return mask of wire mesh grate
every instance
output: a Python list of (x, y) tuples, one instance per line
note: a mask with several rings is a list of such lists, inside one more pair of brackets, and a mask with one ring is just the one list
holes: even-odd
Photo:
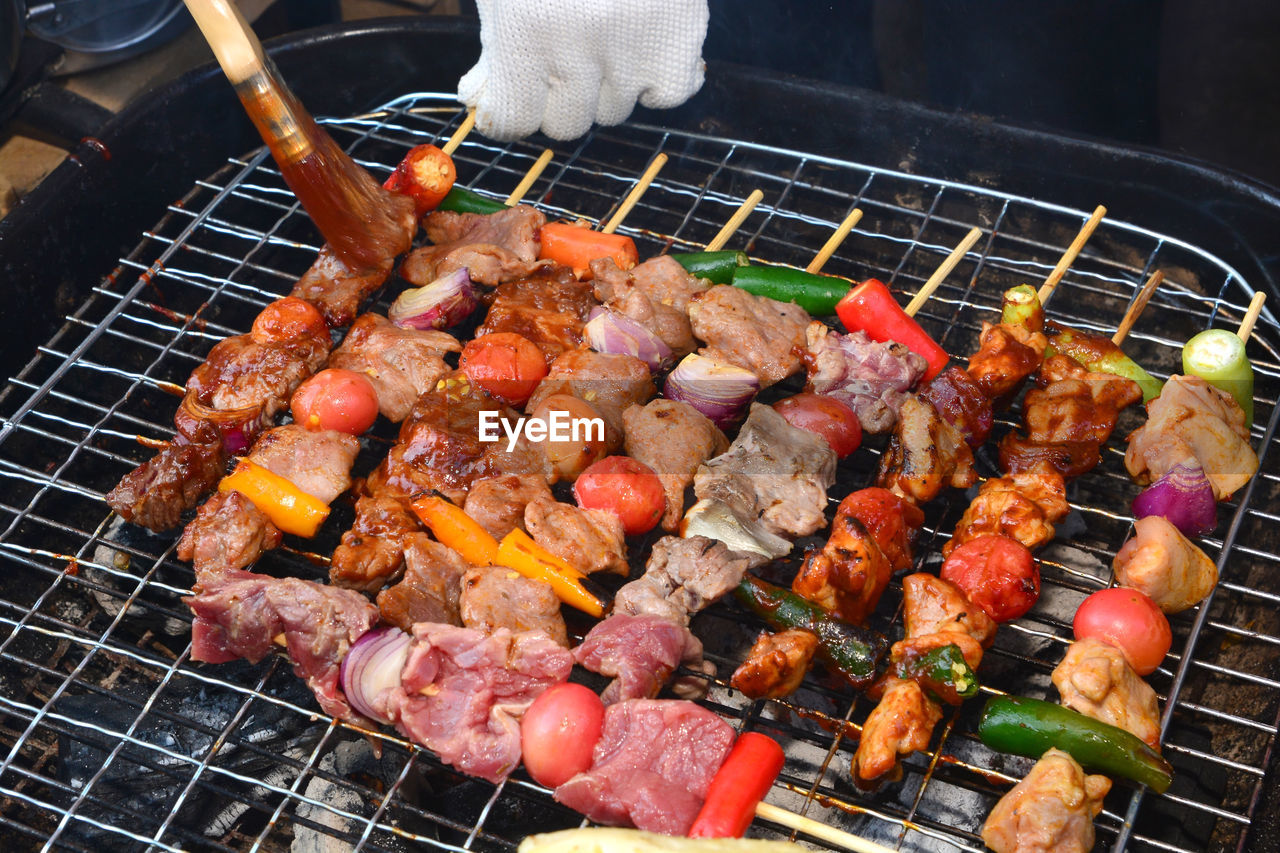
[[(461, 776), (392, 732), (364, 733), (324, 717), (283, 660), (208, 666), (189, 661), (191, 571), (174, 557), (175, 540), (123, 524), (110, 514), (101, 496), (172, 431), (175, 392), (218, 339), (245, 331), (261, 307), (289, 290), (319, 249), (319, 239), (263, 150), (230, 161), (175, 202), (0, 393), (0, 751), (0, 834), (9, 849), (276, 850), (509, 850), (528, 832), (576, 826), (582, 820), (519, 771), (500, 787)], [(899, 295), (913, 293), (973, 225), (984, 235), (917, 316), (952, 353), (972, 352), (983, 321), (996, 319), (1005, 288), (1046, 277), (1088, 213), (982, 188), (749, 144), (631, 124), (563, 146), (526, 198), (551, 216), (605, 220), (658, 151), (671, 159), (620, 229), (635, 239), (642, 255), (702, 248), (753, 189), (766, 196), (729, 243), (758, 260), (804, 266), (853, 206), (865, 215), (824, 270), (856, 279), (882, 277)], [(1268, 312), (1250, 344), (1260, 391), (1254, 435), (1263, 465), (1252, 485), (1220, 512), (1219, 538), (1204, 543), (1223, 571), (1212, 601), (1174, 619), (1174, 652), (1150, 679), (1170, 713), (1164, 748), (1178, 775), (1169, 794), (1141, 796), (1117, 784), (1097, 822), (1100, 848), (1212, 850), (1236, 847), (1248, 827), (1280, 722), (1280, 612), (1274, 536), (1280, 464), (1273, 452), (1280, 330)], [(787, 701), (749, 702), (722, 680), (740, 661), (758, 629), (731, 605), (717, 605), (693, 623), (721, 674), (705, 702), (739, 728), (763, 730), (785, 742), (789, 759), (770, 801), (904, 850), (982, 850), (978, 832), (992, 805), (1031, 764), (990, 752), (974, 736), (978, 702), (948, 713), (927, 751), (906, 759), (903, 780), (870, 795), (853, 788), (847, 767), (871, 703), (812, 678)], [(1090, 330), (1110, 331), (1153, 269), (1167, 274), (1125, 347), (1161, 377), (1177, 371), (1180, 343), (1209, 325), (1232, 326), (1242, 317), (1253, 291), (1231, 268), (1195, 247), (1130, 223), (1105, 219), (1049, 305), (1053, 318)], [(1071, 615), (1085, 595), (1110, 583), (1110, 560), (1130, 531), (1132, 486), (1114, 441), (1099, 468), (1070, 486), (1073, 513), (1043, 557), (1044, 593), (1034, 612), (1002, 630), (981, 671), (988, 688), (1053, 698), (1049, 677), (1071, 636)], [(424, 93), (403, 97), (364, 115), (327, 122), (336, 139), (377, 176), (385, 175), (411, 145), (446, 138), (462, 118), (448, 96)], [(542, 151), (530, 143), (497, 144), (473, 136), (454, 155), (462, 184), (503, 199)], [(271, 573), (323, 578), (310, 552), (329, 553), (352, 515), (340, 506), (318, 539), (273, 552), (259, 565)], [(953, 494), (929, 507), (917, 565), (937, 566), (937, 547), (964, 510), (964, 495)], [(875, 470), (874, 450), (846, 463), (839, 489), (866, 486)], [(879, 628), (896, 621), (902, 593), (895, 585), (878, 609)], [(368, 439), (357, 466), (373, 467), (393, 433)], [(784, 829), (758, 820), (755, 834), (785, 838)], [(1139, 423), (1129, 411), (1116, 435)]]

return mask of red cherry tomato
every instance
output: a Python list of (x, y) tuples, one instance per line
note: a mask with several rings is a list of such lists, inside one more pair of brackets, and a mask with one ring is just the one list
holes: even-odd
[(526, 338), (514, 333), (499, 332), (479, 336), (466, 344), (461, 355), (459, 367), (468, 378), (491, 395), (509, 405), (519, 407), (528, 401), (538, 384), (548, 373), (546, 361), (538, 347)]
[(375, 422), (379, 409), (378, 400), (374, 387), (364, 375), (350, 370), (330, 368), (318, 372), (300, 385), (291, 400), (291, 410), (296, 423), (315, 430), (334, 430), (354, 435), (361, 435)]
[(254, 340), (260, 342), (286, 341), (304, 336), (322, 338), (328, 336), (328, 326), (320, 312), (308, 302), (295, 297), (289, 296), (277, 300), (266, 306), (254, 320), (251, 330), (251, 335)]
[(956, 548), (943, 563), (940, 576), (958, 586), (972, 603), (980, 607), (996, 622), (1005, 622), (1022, 616), (1034, 606), (1040, 594), (1040, 577), (1035, 561), (1029, 550), (1019, 542), (1003, 535), (989, 535), (973, 539)]
[(645, 534), (656, 525), (665, 511), (666, 498), (661, 480), (649, 467), (638, 461), (625, 456), (609, 456), (588, 466), (577, 479), (574, 486), (575, 499), (580, 507), (608, 511), (618, 516), (627, 535)]
[(846, 404), (830, 396), (806, 392), (777, 401), (772, 407), (792, 425), (819, 435), (825, 439), (840, 459), (854, 452), (862, 441), (862, 430), (856, 414)]
[(1087, 597), (1078, 609), (1073, 622), (1075, 639), (1094, 638), (1114, 646), (1121, 651), (1128, 662), (1138, 674), (1145, 676), (1154, 671), (1167, 655), (1172, 643), (1172, 633), (1168, 620), (1151, 598), (1137, 590), (1124, 587), (1113, 587), (1096, 592)]
[(601, 735), (605, 708), (599, 696), (584, 685), (566, 682), (552, 687), (537, 697), (521, 718), (521, 742), (524, 764), (531, 777), (540, 784), (552, 788), (557, 787), (591, 766), (594, 748)]
[(384, 188), (408, 196), (414, 200), (416, 212), (420, 215), (435, 208), (448, 193), (456, 181), (456, 169), (452, 158), (441, 149), (429, 144), (421, 144), (411, 149), (384, 183)]

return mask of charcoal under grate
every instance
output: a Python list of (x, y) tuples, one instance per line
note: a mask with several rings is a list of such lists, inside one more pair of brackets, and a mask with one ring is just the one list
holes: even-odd
[[(180, 385), (218, 339), (245, 331), (260, 308), (289, 289), (318, 251), (318, 237), (263, 150), (230, 161), (172, 205), (0, 394), (0, 845), (6, 849), (335, 851), (510, 850), (528, 833), (576, 826), (582, 821), (519, 771), (500, 786), (462, 777), (389, 730), (371, 737), (325, 717), (282, 659), (212, 666), (190, 662), (190, 614), (181, 602), (194, 577), (174, 556), (176, 536), (151, 534), (111, 516), (102, 495), (150, 452), (145, 441), (169, 438)], [(607, 218), (657, 152), (671, 158), (622, 227), (647, 255), (702, 248), (753, 189), (765, 196), (728, 244), (764, 261), (804, 266), (854, 206), (865, 216), (825, 268), (836, 275), (883, 278), (901, 296), (914, 292), (973, 225), (983, 234), (918, 317), (953, 353), (972, 352), (982, 320), (995, 320), (1006, 287), (1044, 279), (1087, 217), (1088, 212), (981, 188), (772, 148), (629, 123), (556, 148), (554, 161), (525, 198), (555, 217)], [(1223, 851), (1240, 845), (1250, 824), (1280, 720), (1280, 558), (1275, 555), (1280, 462), (1273, 451), (1280, 329), (1267, 311), (1249, 343), (1260, 389), (1254, 438), (1263, 466), (1249, 487), (1221, 509), (1219, 535), (1205, 543), (1223, 578), (1211, 600), (1173, 620), (1174, 652), (1150, 679), (1169, 714), (1164, 748), (1178, 775), (1164, 796), (1115, 786), (1098, 821), (1098, 849)], [(849, 782), (849, 760), (871, 703), (812, 677), (787, 701), (751, 702), (716, 680), (705, 703), (738, 728), (764, 731), (785, 743), (788, 763), (768, 798), (774, 803), (903, 850), (981, 850), (981, 821), (1031, 762), (991, 753), (974, 737), (979, 701), (948, 713), (927, 751), (905, 760), (903, 780), (868, 795)], [(1208, 326), (1235, 327), (1254, 292), (1234, 270), (1196, 247), (1127, 222), (1105, 219), (1049, 304), (1050, 316), (1080, 328), (1109, 332), (1152, 270), (1167, 275), (1125, 346), (1162, 378), (1177, 369), (1181, 342)], [(1130, 502), (1137, 490), (1124, 473), (1119, 442), (1112, 442), (1101, 467), (1070, 485), (1071, 515), (1043, 556), (1044, 593), (1034, 613), (1002, 629), (982, 668), (986, 689), (1053, 698), (1049, 677), (1070, 638), (1070, 617), (1085, 595), (1110, 583), (1110, 559), (1131, 530)], [(332, 135), (376, 175), (385, 175), (412, 144), (447, 138), (462, 118), (449, 96), (408, 95), (364, 115), (327, 122)], [(495, 144), (473, 135), (455, 154), (461, 183), (503, 199), (542, 151), (529, 143)], [(722, 602), (693, 622), (724, 678), (742, 658), (760, 627), (733, 604)], [(319, 539), (270, 553), (259, 565), (266, 572), (322, 579), (325, 571), (306, 552), (329, 553), (351, 510), (339, 508)], [(964, 509), (965, 495), (952, 494), (930, 506), (917, 566), (936, 567), (938, 546)], [(862, 452), (843, 468), (833, 498), (870, 483), (875, 455)], [(875, 626), (891, 631), (901, 597), (895, 585), (880, 606)], [(359, 464), (371, 469), (386, 448), (391, 432), (368, 439)], [(785, 838), (785, 830), (757, 820), (753, 834)], [(1140, 421), (1129, 411), (1116, 436)], [(393, 281), (382, 305), (404, 284)]]

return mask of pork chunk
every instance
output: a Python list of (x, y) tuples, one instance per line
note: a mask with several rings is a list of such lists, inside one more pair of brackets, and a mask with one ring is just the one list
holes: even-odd
[(462, 576), (460, 608), (462, 622), (467, 627), (490, 634), (501, 626), (515, 633), (535, 631), (543, 633), (560, 646), (569, 648), (566, 625), (561, 614), (560, 601), (548, 583), (528, 578), (509, 568), (497, 566), (471, 568)]
[(728, 449), (727, 439), (715, 424), (687, 403), (657, 398), (642, 406), (634, 405), (623, 412), (626, 454), (652, 469), (662, 482), (666, 499), (666, 507), (661, 524), (664, 530), (673, 531), (677, 528), (684, 509), (685, 489), (692, 483), (699, 466)]
[(453, 336), (441, 331), (399, 328), (384, 317), (370, 313), (357, 319), (339, 348), (333, 352), (329, 362), (330, 367), (349, 370), (366, 376), (373, 386), (378, 399), (380, 413), (393, 423), (399, 423), (408, 415), (418, 396), (432, 387), (451, 369), (442, 358), (446, 352), (461, 352), (461, 345)]
[(717, 285), (691, 298), (688, 313), (695, 336), (706, 344), (701, 354), (746, 368), (756, 374), (763, 389), (800, 370), (801, 365), (800, 353), (805, 349), (805, 331), (810, 321), (809, 315), (799, 306), (753, 295), (739, 288), (727, 285)]

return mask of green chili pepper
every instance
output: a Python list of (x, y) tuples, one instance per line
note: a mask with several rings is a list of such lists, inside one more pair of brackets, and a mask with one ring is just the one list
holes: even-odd
[(1222, 329), (1210, 329), (1195, 335), (1184, 346), (1182, 356), (1183, 372), (1203, 379), (1210, 384), (1231, 395), (1245, 412), (1246, 425), (1251, 426), (1253, 422), (1253, 396), (1254, 374), (1244, 343), (1235, 333)]
[(979, 687), (977, 676), (965, 659), (961, 650), (955, 643), (931, 649), (922, 654), (908, 656), (894, 665), (893, 673), (897, 678), (914, 680), (923, 688), (941, 701), (955, 706), (977, 694)]
[(850, 291), (852, 284), (845, 279), (785, 267), (767, 266), (745, 266), (736, 268), (733, 273), (732, 284), (753, 294), (784, 302), (793, 302), (814, 316), (825, 316), (834, 314), (838, 302)]
[(1037, 291), (1031, 286), (1024, 284), (1007, 290), (1003, 296), (1001, 322), (1008, 325), (1022, 326), (1033, 332), (1042, 332), (1044, 327), (1044, 315)]
[(1049, 345), (1045, 353), (1046, 358), (1058, 353), (1071, 357), (1092, 372), (1112, 374), (1133, 380), (1142, 388), (1144, 403), (1158, 396), (1162, 390), (1163, 384), (1130, 358), (1107, 337), (1069, 328), (1049, 322)]
[(508, 209), (503, 203), (485, 197), (465, 188), (454, 185), (435, 209), (464, 213), (473, 213), (487, 215)]
[(818, 655), (828, 667), (842, 675), (856, 690), (870, 686), (876, 675), (876, 665), (887, 649), (887, 640), (878, 633), (851, 625), (835, 618), (819, 606), (788, 590), (776, 586), (751, 575), (746, 575), (735, 589), (735, 595), (741, 603), (775, 629), (801, 628), (811, 631), (819, 638)]
[(1068, 753), (1085, 768), (1114, 777), (1123, 777), (1146, 785), (1161, 794), (1169, 788), (1173, 769), (1162, 756), (1137, 737), (1122, 729), (1093, 719), (1061, 705), (1023, 697), (1002, 696), (988, 700), (977, 728), (982, 742), (992, 749), (1039, 759), (1048, 748), (1055, 747)]
[(691, 274), (698, 278), (706, 279), (716, 284), (730, 284), (736, 268), (748, 265), (749, 259), (743, 251), (727, 251), (672, 253), (671, 257), (677, 261)]

